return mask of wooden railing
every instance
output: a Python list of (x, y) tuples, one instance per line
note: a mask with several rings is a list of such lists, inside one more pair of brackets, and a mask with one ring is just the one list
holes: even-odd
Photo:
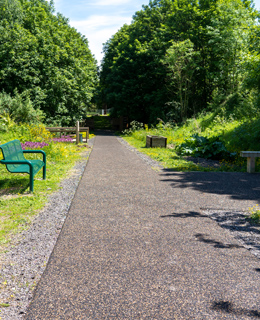
[(63, 134), (68, 133), (75, 133), (76, 135), (76, 142), (78, 145), (79, 141), (79, 133), (82, 132), (86, 132), (86, 143), (89, 138), (89, 127), (81, 127), (80, 128), (78, 120), (75, 127), (47, 127), (45, 128), (51, 132), (56, 133), (60, 133), (60, 138)]

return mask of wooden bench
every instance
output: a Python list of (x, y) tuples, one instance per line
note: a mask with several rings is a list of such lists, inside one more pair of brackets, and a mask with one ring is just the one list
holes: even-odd
[[(46, 127), (46, 129), (53, 133), (60, 133), (60, 138), (62, 135), (62, 134), (75, 132), (76, 135), (77, 131), (77, 127)], [(80, 127), (79, 130), (79, 132), (86, 132), (86, 144), (89, 137), (89, 127)]]
[[(22, 150), (20, 141), (16, 139), (16, 140), (11, 141), (4, 144), (0, 145), (0, 149), (2, 150), (3, 160), (0, 160), (0, 163), (5, 164), (8, 171), (12, 173), (28, 173), (30, 176), (30, 191), (33, 192), (34, 186), (34, 177), (41, 168), (43, 168), (43, 179), (46, 180), (46, 155), (44, 151), (40, 150)], [(41, 153), (43, 156), (43, 160), (28, 160), (24, 158), (24, 153)]]
[(247, 172), (252, 173), (256, 172), (255, 171), (255, 162), (257, 157), (260, 157), (260, 151), (241, 151), (240, 154), (241, 157), (247, 157)]

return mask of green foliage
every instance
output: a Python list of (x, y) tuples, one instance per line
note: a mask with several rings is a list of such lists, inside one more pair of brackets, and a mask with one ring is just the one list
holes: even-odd
[(217, 116), (223, 117), (226, 119), (230, 118), (238, 120), (251, 119), (259, 114), (259, 109), (257, 105), (254, 101), (253, 94), (247, 91), (243, 92), (235, 92), (227, 96), (224, 94), (220, 94), (217, 89), (213, 94), (213, 98), (211, 103), (209, 105), (209, 109), (213, 111), (213, 118)]
[(249, 209), (250, 213), (249, 218), (251, 220), (255, 223), (260, 224), (260, 209), (258, 205), (257, 205), (255, 206), (254, 206), (250, 208)]
[(161, 63), (158, 64), (161, 56), (161, 52), (164, 51), (164, 45), (155, 39), (153, 34), (160, 25), (157, 20), (157, 16), (151, 15), (149, 19), (149, 13), (145, 11), (145, 17), (136, 18), (136, 21), (131, 26), (124, 25), (119, 32), (110, 39), (104, 47), (105, 58), (102, 64), (100, 79), (100, 102), (107, 104), (108, 108), (112, 107), (114, 116), (126, 115), (131, 120), (136, 120), (141, 122), (146, 118), (146, 122), (155, 120), (158, 116), (163, 117), (162, 101), (166, 101), (166, 91), (157, 91), (164, 79), (165, 70)]
[(8, 114), (2, 114), (4, 115), (0, 115), (0, 132), (7, 132), (11, 127), (15, 126), (15, 122), (12, 120)]
[(248, 151), (246, 150), (255, 151), (259, 151), (260, 149), (260, 138), (259, 140), (260, 132), (260, 119), (251, 119), (253, 120), (249, 120), (242, 122), (238, 123), (236, 127), (231, 131), (224, 134), (224, 138), (226, 142), (226, 144), (230, 150), (239, 151)]
[(249, 51), (250, 29), (257, 23), (254, 19), (255, 15), (242, 1), (238, 0), (233, 1), (219, 0), (216, 9), (213, 13), (211, 20), (211, 24), (207, 26), (207, 36), (209, 40), (208, 43), (210, 51), (210, 56), (214, 64), (211, 65), (209, 74), (211, 81), (214, 81), (215, 88), (228, 95), (238, 91), (240, 89), (239, 86), (243, 81), (246, 75), (244, 65), (245, 59)]
[[(194, 1), (184, 0), (169, 1), (165, 0), (150, 1), (150, 3), (134, 15), (132, 23), (124, 26), (105, 44), (104, 49), (105, 56), (102, 65), (100, 76), (99, 103), (114, 109), (114, 115), (124, 115), (144, 123), (155, 123), (158, 117), (165, 121), (172, 120), (179, 122), (196, 115), (204, 110), (218, 108), (225, 109), (227, 114), (235, 114), (235, 118), (249, 117), (258, 108), (253, 96), (257, 96), (260, 89), (259, 72), (259, 26), (257, 26), (257, 12), (251, 7), (247, 1), (239, 0)], [(253, 95), (252, 88), (256, 91)], [(254, 59), (249, 58), (253, 55)]]
[(190, 137), (186, 139), (183, 143), (175, 147), (176, 152), (182, 155), (187, 155), (209, 159), (215, 159), (219, 160), (223, 159), (227, 159), (229, 160), (237, 154), (233, 153), (229, 153), (226, 148), (223, 142), (217, 137), (208, 138), (195, 134)]
[[(144, 124), (135, 120), (130, 123), (130, 127), (129, 129), (125, 129), (122, 133), (122, 135), (127, 136), (131, 136), (136, 139), (143, 142), (146, 140), (146, 136), (148, 132), (148, 125), (144, 125)], [(144, 129), (145, 127), (145, 131)]]
[[(216, 168), (211, 166), (205, 167), (188, 160), (177, 154), (173, 149), (167, 148), (145, 148), (145, 142), (137, 139), (133, 134), (129, 136), (124, 136), (124, 138), (128, 143), (132, 145), (136, 148), (141, 152), (147, 155), (153, 159), (160, 162), (161, 165), (165, 168), (171, 169), (175, 171), (206, 171), (204, 172), (213, 171), (234, 171), (235, 169), (233, 166), (227, 163), (222, 163), (219, 168)], [(153, 169), (157, 170), (156, 168)]]
[(95, 129), (105, 129), (109, 130), (112, 129), (110, 117), (105, 115), (101, 116), (103, 115), (96, 115), (92, 117), (94, 119), (94, 123)]
[[(199, 52), (195, 52), (193, 43), (188, 39), (180, 42), (174, 42), (170, 48), (166, 52), (166, 54), (162, 61), (167, 67), (168, 71), (168, 76), (170, 80), (170, 90), (176, 90), (177, 92), (178, 101), (170, 102), (175, 107), (173, 111), (176, 116), (179, 112), (180, 120), (186, 120), (188, 112), (188, 106), (190, 98), (192, 81), (194, 72), (199, 65)], [(170, 105), (169, 101), (167, 105)]]
[[(44, 113), (39, 109), (35, 109), (30, 98), (28, 93), (19, 94), (16, 89), (14, 92), (14, 96), (4, 93), (5, 92), (0, 93), (0, 112), (2, 121), (8, 121), (8, 114), (11, 119), (17, 123), (23, 122), (24, 123), (39, 123), (43, 121), (44, 117)], [(5, 128), (2, 126), (0, 126), (0, 130)]]
[(96, 62), (89, 49), (87, 39), (70, 26), (67, 19), (60, 14), (54, 15), (54, 9), (52, 4), (42, 0), (24, 1), (12, 0), (0, 0), (0, 91), (4, 91), (14, 97), (15, 90), (31, 103), (35, 110), (41, 109), (45, 114), (48, 122), (59, 124), (69, 124), (81, 119), (85, 114), (87, 109), (90, 104), (97, 81), (97, 71)]
[[(216, 116), (212, 113), (201, 114), (198, 118), (188, 119), (184, 124), (177, 126), (173, 123), (164, 123), (161, 119), (156, 126), (150, 126), (144, 125), (144, 127), (134, 131), (128, 131), (127, 135), (122, 135), (127, 141), (137, 147), (139, 151), (146, 153), (154, 159), (161, 161), (164, 166), (176, 170), (182, 170), (187, 171), (191, 170), (212, 171), (246, 171), (246, 159), (239, 156), (241, 151), (245, 151), (249, 150), (256, 151), (260, 151), (260, 122), (259, 118), (253, 118), (249, 120), (235, 120), (229, 117), (228, 118)], [(167, 149), (155, 149), (145, 148), (146, 142), (146, 136), (149, 135), (159, 135), (167, 137)], [(206, 168), (194, 163), (187, 158), (183, 158), (183, 155), (190, 155), (193, 157), (203, 157), (207, 159), (215, 159), (220, 160), (218, 169), (210, 166)], [(260, 171), (260, 159), (256, 159), (257, 171)]]

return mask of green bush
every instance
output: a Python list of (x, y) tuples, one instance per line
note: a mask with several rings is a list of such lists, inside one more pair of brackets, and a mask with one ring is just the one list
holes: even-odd
[(130, 127), (129, 129), (125, 129), (122, 133), (122, 134), (127, 135), (131, 135), (132, 133), (143, 129), (144, 127), (143, 123), (139, 122), (135, 120), (131, 122), (130, 123)]
[(223, 159), (229, 159), (235, 156), (237, 154), (228, 152), (223, 142), (217, 137), (208, 138), (195, 134), (190, 137), (186, 139), (183, 143), (175, 147), (175, 151), (182, 155), (188, 155), (196, 157), (200, 157), (210, 159), (214, 159), (218, 160)]
[(260, 119), (252, 119), (241, 123), (229, 133), (228, 133), (223, 137), (227, 143), (225, 144), (228, 146), (229, 150), (240, 151), (242, 150), (247, 151), (247, 150), (256, 151), (260, 150)]
[(11, 119), (9, 115), (4, 113), (5, 114), (0, 115), (0, 132), (7, 132), (9, 128), (10, 128), (16, 124), (11, 120)]
[[(16, 89), (14, 96), (12, 96), (4, 92), (0, 93), (0, 113), (3, 115), (9, 115), (11, 119), (17, 123), (26, 123), (33, 124), (42, 122), (44, 118), (44, 114), (40, 109), (35, 109), (31, 101), (28, 93), (19, 94)], [(0, 126), (0, 130), (5, 126)]]
[(218, 116), (224, 119), (229, 120), (227, 119), (234, 120), (249, 119), (256, 116), (259, 112), (259, 108), (257, 106), (253, 93), (243, 92), (246, 91), (241, 89), (242, 92), (236, 92), (228, 95), (222, 94), (217, 91), (213, 92), (213, 100), (209, 105), (209, 109), (213, 111), (211, 120)]

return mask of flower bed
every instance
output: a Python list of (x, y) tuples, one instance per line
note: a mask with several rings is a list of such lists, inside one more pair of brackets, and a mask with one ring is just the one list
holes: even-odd
[(34, 149), (40, 149), (44, 147), (44, 146), (48, 146), (50, 144), (43, 142), (36, 142), (26, 141), (25, 143), (21, 143), (22, 149), (24, 150), (29, 149), (33, 150)]

